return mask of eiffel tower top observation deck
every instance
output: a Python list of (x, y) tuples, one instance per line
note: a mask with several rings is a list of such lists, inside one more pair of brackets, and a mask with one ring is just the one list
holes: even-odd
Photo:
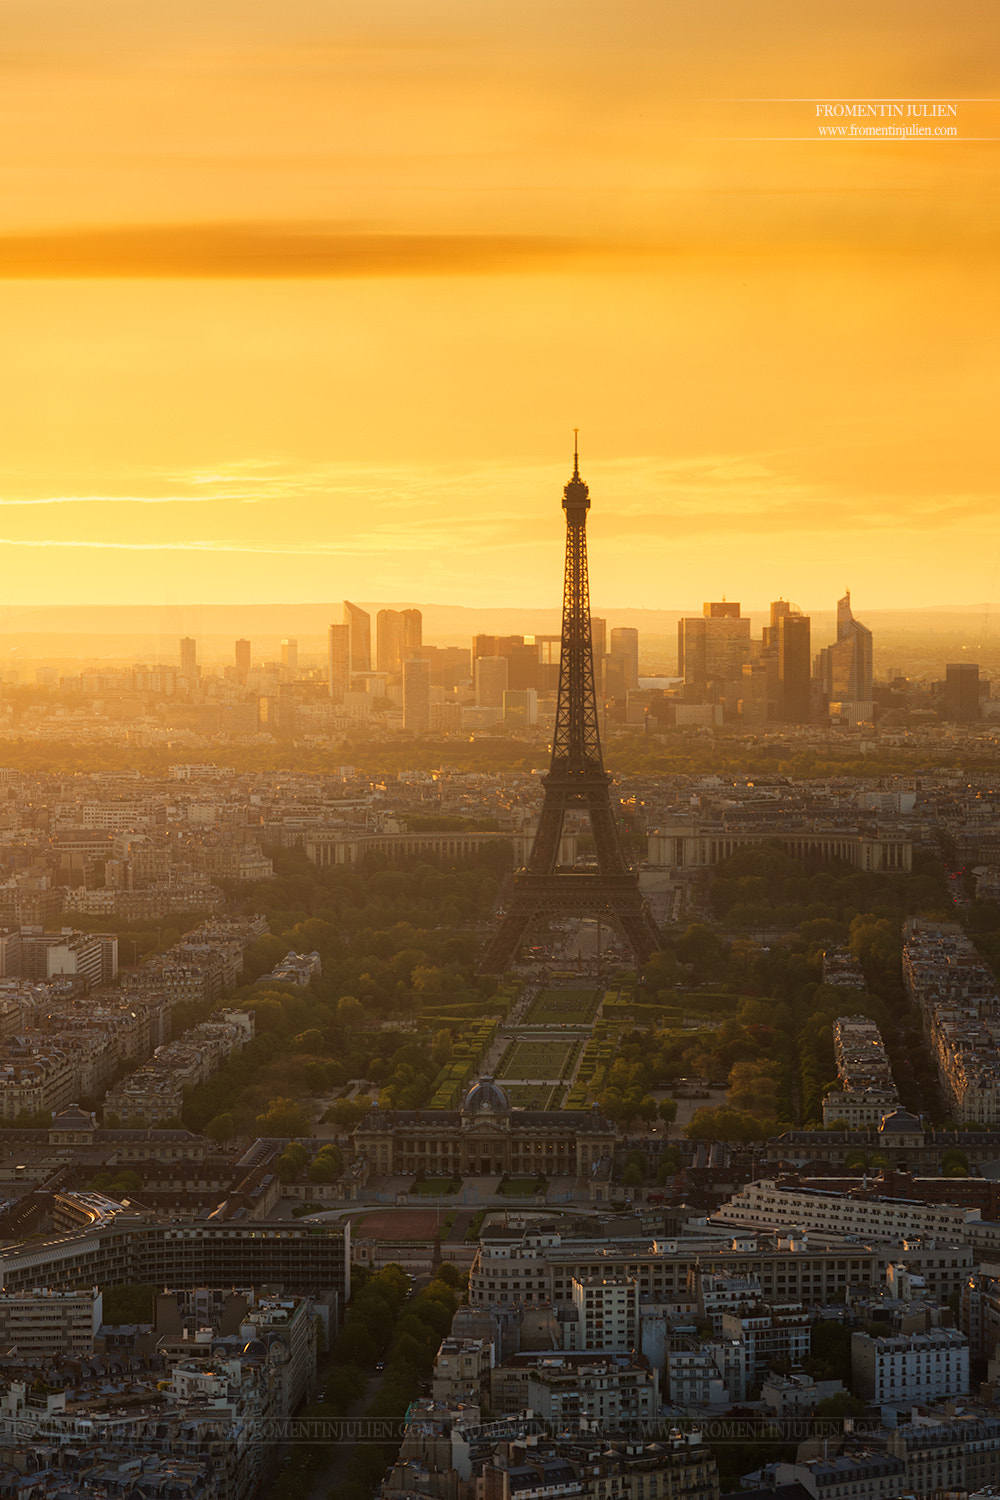
[[(544, 800), (527, 868), (516, 875), (512, 903), (486, 954), (482, 968), (495, 972), (510, 965), (533, 921), (570, 916), (605, 916), (618, 926), (641, 964), (660, 946), (659, 932), (638, 889), (638, 876), (626, 863), (609, 796), (610, 775), (604, 770), (600, 741), (592, 645), (586, 536), (589, 490), (579, 474), (578, 445), (574, 445), (574, 471), (562, 494), (567, 526), (558, 696), (550, 768), (543, 780)], [(597, 873), (559, 870), (558, 859), (565, 817), (569, 809), (583, 809), (589, 815), (598, 867)]]

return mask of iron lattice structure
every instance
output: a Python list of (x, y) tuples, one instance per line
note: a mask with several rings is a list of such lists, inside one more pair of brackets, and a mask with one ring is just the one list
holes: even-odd
[[(481, 964), (486, 972), (503, 972), (514, 960), (533, 922), (568, 916), (607, 918), (620, 930), (641, 965), (661, 946), (658, 929), (640, 892), (637, 873), (627, 867), (609, 796), (610, 775), (603, 768), (594, 672), (585, 522), (590, 505), (589, 488), (581, 479), (576, 451), (573, 475), (563, 492), (567, 526), (558, 696), (550, 770), (543, 780), (544, 796), (538, 827), (526, 868), (515, 874), (512, 900)], [(583, 808), (588, 814), (596, 852), (597, 872), (559, 870), (558, 860), (566, 813)]]

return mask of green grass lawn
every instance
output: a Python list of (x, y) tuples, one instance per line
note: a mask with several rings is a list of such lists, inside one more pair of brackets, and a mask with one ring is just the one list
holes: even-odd
[(450, 1177), (428, 1177), (419, 1182), (415, 1181), (409, 1190), (411, 1194), (427, 1196), (440, 1196), (457, 1190), (457, 1185), (454, 1179)]
[(556, 1080), (562, 1078), (574, 1051), (576, 1041), (553, 1039), (520, 1040), (505, 1052), (498, 1075), (505, 1080)]
[(538, 1110), (557, 1109), (561, 1107), (561, 1099), (563, 1091), (563, 1085), (511, 1083), (504, 1082), (504, 1087), (510, 1098), (512, 1106), (517, 1109)]
[(601, 991), (588, 989), (584, 990), (547, 990), (540, 993), (532, 1003), (524, 1019), (524, 1025), (590, 1025), (596, 1017), (601, 998)]
[(515, 1197), (532, 1197), (542, 1184), (535, 1177), (513, 1177), (501, 1185), (499, 1190), (501, 1195)]

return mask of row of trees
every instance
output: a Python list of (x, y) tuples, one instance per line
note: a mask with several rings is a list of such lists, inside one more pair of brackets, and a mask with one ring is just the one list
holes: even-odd
[[(342, 1451), (336, 1445), (315, 1441), (316, 1424), (350, 1415), (400, 1420), (431, 1373), (438, 1347), (449, 1331), (464, 1280), (452, 1266), (442, 1266), (426, 1288), (411, 1297), (409, 1277), (398, 1266), (390, 1265), (372, 1274), (357, 1266), (352, 1269), (353, 1294), (340, 1332), (326, 1361), (321, 1398), (300, 1411), (304, 1439), (293, 1443), (287, 1465), (269, 1493), (277, 1500), (297, 1500), (311, 1489)], [(395, 1445), (362, 1443), (354, 1447), (331, 1494), (342, 1500), (368, 1500), (397, 1451)], [(371, 1376), (380, 1363), (377, 1389), (372, 1389)]]

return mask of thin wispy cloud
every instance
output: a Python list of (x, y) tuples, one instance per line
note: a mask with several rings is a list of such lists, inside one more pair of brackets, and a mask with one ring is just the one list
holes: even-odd
[(607, 243), (542, 235), (357, 232), (326, 222), (266, 222), (121, 225), (96, 228), (69, 228), (25, 234), (0, 234), (0, 278), (315, 278), (489, 274), (525, 271), (621, 252)]
[(130, 505), (157, 506), (175, 504), (208, 504), (221, 501), (241, 501), (245, 499), (257, 500), (257, 496), (244, 496), (240, 494), (216, 494), (203, 495), (179, 494), (166, 495), (72, 494), (35, 497), (0, 497), (0, 507), (27, 507), (73, 505)]

